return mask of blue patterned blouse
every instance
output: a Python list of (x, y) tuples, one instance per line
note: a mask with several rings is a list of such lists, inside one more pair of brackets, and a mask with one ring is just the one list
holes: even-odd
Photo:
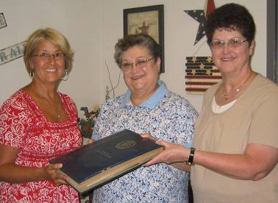
[[(147, 100), (138, 106), (133, 106), (130, 100), (130, 90), (125, 94), (107, 102), (103, 105), (94, 128), (93, 138), (96, 139), (105, 137), (122, 130), (127, 129), (134, 131), (140, 134), (145, 133), (149, 133), (159, 139), (174, 143), (182, 144), (188, 147), (192, 146), (192, 142), (194, 127), (194, 123), (197, 116), (197, 113), (193, 106), (185, 99), (168, 90), (164, 82), (159, 81), (159, 87), (155, 93)], [(184, 203), (188, 203), (188, 194), (187, 189), (189, 174), (166, 164), (158, 164), (148, 167), (141, 167), (132, 172), (125, 175), (109, 183), (94, 191), (93, 203), (135, 203), (139, 202), (162, 203), (160, 202)]]

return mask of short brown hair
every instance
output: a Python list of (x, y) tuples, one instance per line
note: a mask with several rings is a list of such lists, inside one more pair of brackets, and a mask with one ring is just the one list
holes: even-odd
[(225, 4), (222, 6), (214, 10), (208, 17), (205, 27), (207, 39), (209, 46), (211, 42), (216, 29), (221, 29), (221, 28), (234, 30), (239, 31), (248, 41), (250, 45), (251, 42), (255, 36), (256, 28), (255, 23), (252, 16), (248, 10), (243, 6), (238, 4), (232, 3), (228, 3), (230, 4)]

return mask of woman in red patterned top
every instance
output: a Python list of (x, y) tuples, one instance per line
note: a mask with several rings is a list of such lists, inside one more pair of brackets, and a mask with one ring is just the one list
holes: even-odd
[(8, 100), (4, 102), (0, 110), (0, 203), (11, 203), (19, 202), (26, 203), (74, 203), (79, 202), (78, 194), (73, 188), (66, 184), (66, 177), (57, 173), (57, 169), (61, 168), (63, 164), (49, 164), (49, 160), (71, 151), (80, 147), (82, 142), (82, 137), (78, 127), (76, 109), (75, 103), (68, 96), (57, 91), (58, 86), (61, 81), (65, 79), (72, 66), (73, 53), (67, 40), (62, 34), (52, 29), (48, 28), (46, 29), (39, 29), (32, 34), (27, 41), (24, 54), (24, 61), (28, 72), (32, 79), (31, 83), (21, 89), (12, 95)]

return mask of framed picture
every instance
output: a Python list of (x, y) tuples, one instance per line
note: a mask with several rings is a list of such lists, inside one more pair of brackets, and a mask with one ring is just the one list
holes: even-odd
[(0, 29), (6, 27), (7, 25), (5, 18), (3, 13), (0, 13)]
[(124, 36), (130, 34), (135, 34), (144, 33), (149, 35), (154, 38), (161, 47), (161, 68), (160, 72), (163, 73), (165, 72), (164, 61), (164, 5), (156, 5), (154, 6), (142, 7), (125, 9), (123, 10), (124, 14)]
[(278, 30), (278, 7), (277, 0), (268, 0), (267, 3), (267, 77), (272, 80), (276, 83), (278, 84), (278, 34), (277, 36)]

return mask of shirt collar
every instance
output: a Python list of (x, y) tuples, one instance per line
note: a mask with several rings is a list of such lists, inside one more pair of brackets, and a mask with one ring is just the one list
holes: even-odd
[[(153, 95), (146, 100), (141, 104), (139, 106), (145, 107), (150, 109), (154, 109), (155, 107), (168, 92), (168, 90), (165, 83), (162, 81), (160, 80), (158, 81), (159, 87)], [(121, 104), (122, 107), (129, 105), (132, 105), (130, 98), (131, 94), (130, 90), (129, 90), (125, 93), (124, 98)]]

